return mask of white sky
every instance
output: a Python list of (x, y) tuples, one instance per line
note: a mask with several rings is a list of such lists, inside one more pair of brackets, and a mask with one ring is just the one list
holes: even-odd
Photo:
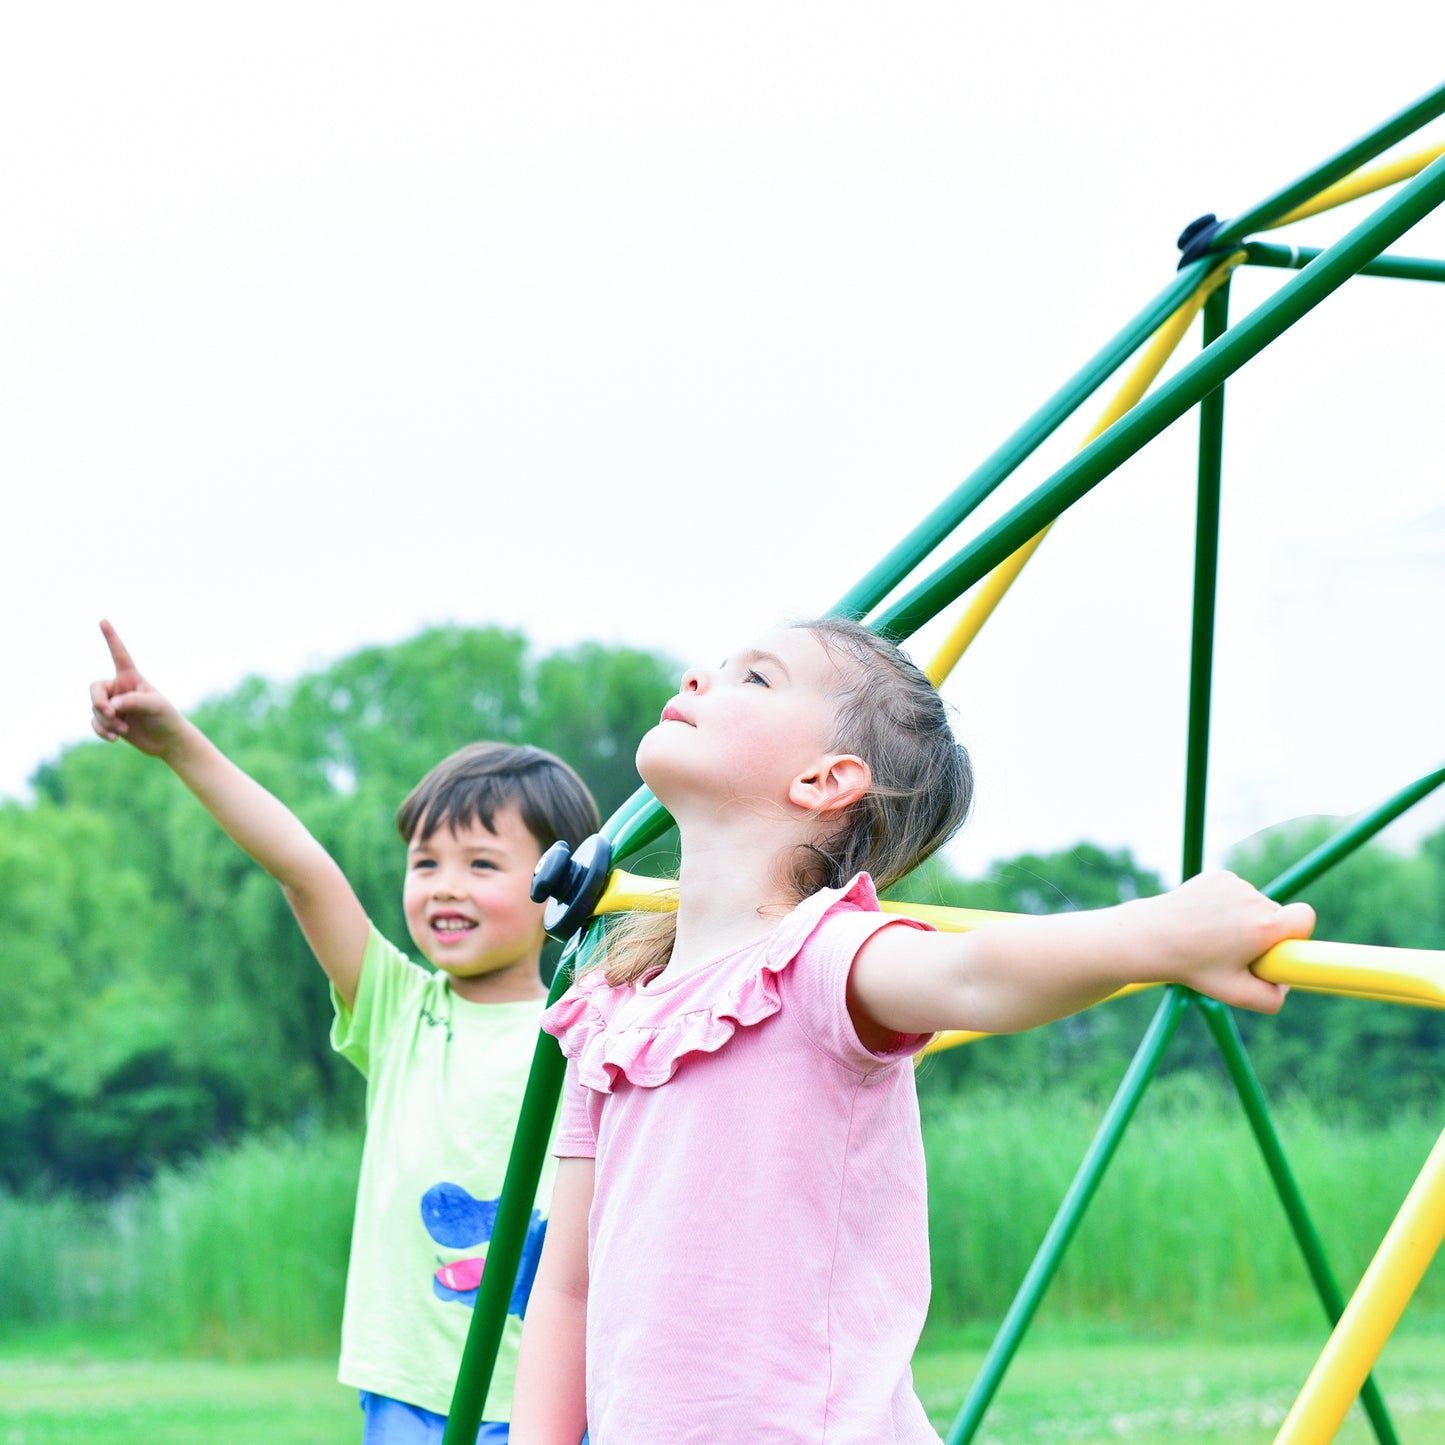
[[(439, 622), (516, 625), (543, 649), (590, 637), (710, 661), (780, 617), (824, 611), (1172, 277), (1177, 232), (1202, 211), (1238, 214), (1439, 84), (1445, 9), (1392, 0), (1369, 7), (1370, 31), (1284, 7), (1234, 16), (1143, 0), (1036, 0), (1013, 4), (355, 4), (161, 4), (28, 6), (7, 16), (0, 51), (0, 464), (9, 676), (0, 721), (0, 793), (23, 797), (32, 769), (87, 732), (86, 686), (107, 662), (96, 619), (111, 616), (152, 678), (186, 707), (256, 672), (282, 678)], [(1445, 291), (1415, 283), (1355, 280), (1230, 383), (1210, 854), (1280, 818), (1362, 810), (1445, 760), (1445, 491), (1438, 428)], [(960, 866), (1091, 837), (1177, 876), (1182, 786), (1194, 440), (1187, 418), (1063, 519), (946, 688), (981, 777), (978, 811), (954, 854)], [(1074, 451), (1109, 388), (957, 538), (959, 544)], [(1377, 204), (1365, 201), (1278, 233), (1279, 241), (1326, 245)], [(1445, 218), (1437, 213), (1393, 249), (1445, 258)], [(1235, 284), (1236, 318), (1280, 284), (1283, 272), (1249, 272)], [(1402, 844), (1445, 819), (1439, 803), (1388, 836)], [(1439, 121), (1399, 149), (1445, 142)]]

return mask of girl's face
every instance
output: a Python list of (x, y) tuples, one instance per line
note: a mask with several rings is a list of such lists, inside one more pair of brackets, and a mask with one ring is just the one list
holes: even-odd
[(721, 802), (775, 803), (785, 797), (790, 781), (813, 770), (827, 753), (835, 726), (833, 691), (839, 678), (833, 658), (811, 631), (798, 627), (774, 629), (715, 668), (693, 668), (683, 675), (678, 695), (665, 706), (660, 722), (643, 737), (636, 755), (639, 774), (666, 807), (691, 796)]

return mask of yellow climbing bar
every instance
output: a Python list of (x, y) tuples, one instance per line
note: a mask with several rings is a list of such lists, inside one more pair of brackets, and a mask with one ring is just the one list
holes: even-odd
[(1371, 170), (1358, 172), (1324, 189), (1308, 201), (1302, 203), (1263, 229), (1273, 229), (1322, 212), (1415, 176), (1428, 165), (1445, 153), (1445, 146), (1435, 146)]
[(609, 874), (605, 887), (594, 909), (594, 916), (630, 911), (655, 912), (675, 911), (678, 899), (678, 887), (675, 879), (655, 878), (633, 874), (614, 868)]
[(1275, 1439), (1274, 1445), (1323, 1445), (1333, 1439), (1445, 1237), (1445, 1138), (1442, 1134), (1365, 1273)]
[[(1291, 941), (1277, 945), (1263, 956), (1253, 970), (1262, 978), (1305, 991), (1356, 999), (1445, 1009), (1445, 951), (1392, 948), (1314, 940)], [(944, 931), (964, 931), (990, 919), (1007, 918), (1013, 915), (884, 903), (884, 910), (926, 919)], [(939, 1032), (922, 1051), (930, 1054), (976, 1041), (990, 1035), (962, 1030)], [(1156, 985), (1135, 985), (1109, 996), (1114, 1000)]]
[(993, 569), (979, 584), (979, 590), (925, 670), (934, 687), (939, 687), (972, 642), (1050, 529), (1046, 526)]
[[(1259, 977), (1306, 991), (1351, 998), (1445, 1009), (1445, 950), (1421, 950), (1350, 944), (1311, 939), (1286, 941), (1269, 950), (1254, 967)], [(599, 916), (628, 911), (665, 912), (677, 908), (676, 880), (641, 876), (614, 868), (594, 911)], [(1021, 916), (1009, 913), (884, 900), (880, 907), (886, 912), (927, 922), (943, 931), (966, 932), (982, 924)], [(956, 1031), (939, 1034), (925, 1052), (933, 1052), (987, 1035)], [(1117, 998), (1155, 985), (1136, 985), (1111, 996)]]
[[(1134, 369), (1084, 439), (1078, 450), (1085, 448), (1142, 399), (1187, 332), (1206, 300), (1244, 259), (1242, 250), (1228, 257), (1205, 277), (1187, 300), (1157, 329)], [(940, 686), (984, 625), (1051, 528), (1046, 527), (995, 567), (981, 583), (974, 597), (925, 671), (935, 686)]]
[(1445, 1009), (1445, 951), (1395, 948), (1307, 940), (1282, 943), (1269, 951), (1254, 968), (1261, 977), (1306, 991), (1363, 999)]

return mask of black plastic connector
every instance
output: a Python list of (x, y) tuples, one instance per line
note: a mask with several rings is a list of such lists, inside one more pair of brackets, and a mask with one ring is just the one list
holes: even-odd
[(1212, 212), (1194, 219), (1179, 235), (1177, 244), (1182, 254), (1177, 269), (1182, 269), (1187, 265), (1207, 254), (1222, 224)]
[(601, 833), (590, 836), (579, 844), (574, 855), (565, 842), (557, 841), (543, 854), (535, 868), (529, 895), (534, 902), (545, 902), (543, 921), (545, 931), (552, 938), (565, 941), (589, 919), (605, 887), (611, 864), (611, 842)]

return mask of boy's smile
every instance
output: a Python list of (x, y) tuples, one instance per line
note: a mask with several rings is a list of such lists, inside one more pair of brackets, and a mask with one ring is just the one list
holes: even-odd
[(530, 899), (531, 877), (542, 851), (514, 805), (498, 810), (489, 829), (477, 819), (457, 830), (443, 827), (424, 837), (414, 836), (409, 847), (402, 906), (413, 941), (428, 960), (450, 976), (456, 994), (471, 1001), (506, 1002), (543, 996), (538, 967), (543, 942), (542, 907)]

